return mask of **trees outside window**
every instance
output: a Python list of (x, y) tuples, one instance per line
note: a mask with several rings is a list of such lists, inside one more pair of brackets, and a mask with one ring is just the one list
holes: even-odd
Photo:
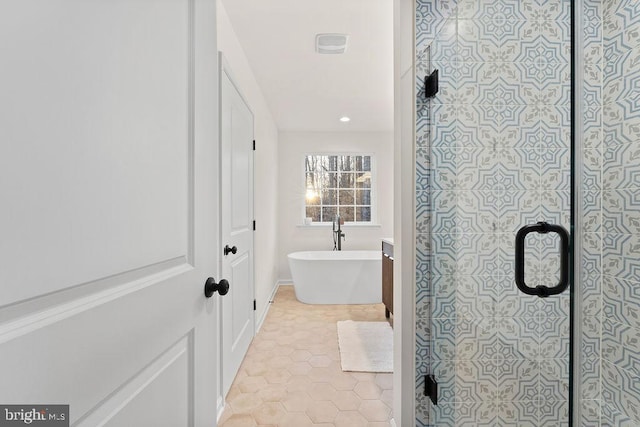
[(305, 216), (312, 218), (312, 222), (331, 222), (338, 212), (345, 222), (362, 223), (372, 223), (372, 155), (317, 155), (313, 154), (305, 156)]

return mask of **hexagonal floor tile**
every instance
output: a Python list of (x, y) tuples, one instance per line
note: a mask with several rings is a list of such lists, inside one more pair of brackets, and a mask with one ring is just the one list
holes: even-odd
[(391, 411), (389, 407), (383, 402), (379, 400), (363, 400), (358, 410), (368, 421), (384, 421), (388, 420)]
[(269, 369), (284, 369), (288, 366), (293, 362), (290, 357), (291, 356), (278, 356), (274, 355), (271, 359), (267, 360), (266, 363)]
[(244, 413), (248, 413), (260, 406), (263, 403), (260, 397), (252, 393), (242, 393), (237, 396), (231, 401), (228, 402), (234, 413), (239, 414)]
[(261, 362), (251, 362), (246, 364), (246, 366), (243, 366), (243, 371), (249, 376), (263, 376), (267, 372), (269, 368), (265, 363)]
[(288, 413), (283, 417), (278, 425), (281, 427), (310, 427), (314, 426), (314, 425), (307, 415), (303, 412), (291, 412), (293, 413)]
[(281, 401), (285, 398), (288, 393), (284, 384), (270, 384), (262, 389), (258, 391), (257, 395), (265, 402), (277, 402)]
[(368, 381), (364, 381), (362, 382), (358, 382), (354, 388), (355, 393), (359, 395), (363, 399), (379, 399), (383, 391), (375, 383)]
[(224, 424), (225, 427), (254, 427), (258, 425), (251, 415), (247, 414), (234, 414), (225, 421)]
[(336, 417), (339, 411), (335, 405), (330, 401), (312, 401), (308, 406), (306, 412), (310, 419), (315, 423), (332, 422)]
[(337, 375), (331, 377), (329, 381), (337, 390), (353, 390), (358, 381), (350, 375)]
[(291, 360), (296, 362), (305, 361), (309, 360), (312, 356), (312, 355), (309, 351), (305, 350), (295, 350), (288, 356), (292, 359)]
[(325, 367), (313, 367), (307, 375), (313, 382), (329, 382), (332, 377), (334, 373), (333, 369)]
[(305, 392), (312, 386), (313, 382), (307, 375), (297, 375), (290, 377), (285, 385), (286, 390), (291, 393), (300, 391)]
[(302, 362), (294, 362), (286, 368), (293, 375), (307, 375), (312, 368), (312, 367), (309, 363), (305, 361), (300, 361)]
[(316, 367), (328, 367), (334, 361), (325, 355), (315, 355), (310, 358), (309, 358), (308, 362), (311, 366)]
[(382, 394), (380, 399), (390, 407), (392, 407), (393, 401), (393, 390), (383, 390)]
[(312, 399), (304, 392), (294, 392), (287, 395), (282, 402), (285, 409), (289, 412), (302, 412), (306, 411), (309, 406), (312, 402)]
[(252, 412), (252, 415), (258, 425), (263, 425), (278, 424), (281, 419), (287, 414), (283, 406), (280, 402), (265, 402)]
[(282, 368), (280, 369), (272, 369), (263, 375), (268, 384), (281, 384), (286, 383), (291, 376), (291, 373), (286, 369)]
[(342, 411), (356, 410), (360, 407), (361, 401), (360, 397), (350, 390), (348, 391), (342, 391), (336, 391), (336, 392), (332, 399), (331, 399), (341, 412)]
[(375, 379), (375, 383), (383, 390), (388, 390), (393, 388), (393, 374), (391, 373), (377, 373)]
[(308, 392), (309, 396), (314, 400), (333, 400), (333, 399), (337, 392), (335, 388), (331, 384), (327, 383), (315, 383)]
[(246, 377), (239, 380), (233, 385), (236, 387), (243, 393), (252, 393), (262, 388), (267, 385), (265, 378), (261, 376), (256, 376), (254, 377)]
[(359, 412), (355, 411), (342, 411), (335, 417), (334, 423), (336, 427), (367, 427), (368, 422)]
[(266, 427), (271, 426), (290, 427), (359, 427), (388, 427), (392, 395), (392, 374), (383, 374), (352, 372), (342, 372), (335, 323), (341, 319), (383, 321), (384, 311), (382, 305), (323, 306), (304, 305), (297, 301), (292, 287), (281, 287), (260, 331), (251, 345), (227, 397), (227, 406), (220, 420), (220, 427)]

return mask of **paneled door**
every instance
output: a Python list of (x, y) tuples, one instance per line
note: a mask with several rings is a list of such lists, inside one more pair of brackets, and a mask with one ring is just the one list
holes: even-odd
[(209, 275), (217, 278), (219, 178), (214, 167), (218, 162), (216, 23), (214, 0), (117, 1), (13, 0), (0, 3), (0, 202), (0, 404), (36, 405), (69, 404), (71, 426), (216, 426), (216, 313), (214, 300), (205, 298), (204, 284)]
[(254, 297), (253, 200), (253, 115), (233, 80), (231, 71), (222, 54), (220, 54), (220, 71), (221, 161), (222, 200), (221, 205), (221, 229), (223, 258), (222, 265), (222, 273), (230, 282), (229, 294), (222, 300), (222, 396), (228, 392), (255, 333)]

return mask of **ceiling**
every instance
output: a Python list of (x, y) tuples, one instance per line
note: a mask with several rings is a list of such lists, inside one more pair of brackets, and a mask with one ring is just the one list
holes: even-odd
[[(392, 131), (393, 125), (393, 0), (223, 0), (223, 4), (278, 126), (281, 131)], [(341, 55), (315, 54), (315, 36), (319, 33), (348, 33), (349, 41), (347, 52)], [(338, 121), (341, 116), (351, 117), (349, 124)]]

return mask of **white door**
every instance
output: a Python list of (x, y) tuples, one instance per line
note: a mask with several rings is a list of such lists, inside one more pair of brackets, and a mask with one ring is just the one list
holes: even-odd
[(220, 66), (221, 166), (221, 226), (222, 246), (228, 249), (223, 253), (222, 275), (230, 281), (230, 289), (228, 294), (222, 301), (222, 372), (223, 396), (226, 396), (254, 335), (255, 321), (254, 313), (253, 238), (253, 114), (243, 99), (232, 79), (228, 65), (220, 53)]
[(177, 0), (149, 1), (5, 0), (0, 6), (0, 404), (69, 404), (72, 426), (215, 426), (216, 372), (215, 299), (206, 299), (202, 290), (207, 277), (216, 275), (219, 240), (218, 221), (218, 177), (214, 167), (218, 160), (216, 21), (214, 0)]

